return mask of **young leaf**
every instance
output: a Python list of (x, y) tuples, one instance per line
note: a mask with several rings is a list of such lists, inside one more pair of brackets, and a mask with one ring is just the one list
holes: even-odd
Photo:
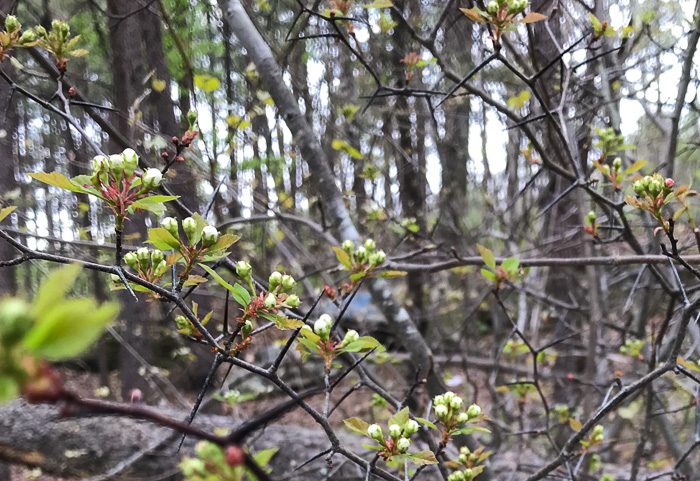
[(366, 422), (356, 417), (354, 417), (344, 420), (344, 424), (352, 431), (363, 436), (367, 436), (367, 430), (370, 425)]
[(174, 249), (179, 252), (180, 248), (180, 241), (173, 236), (169, 231), (161, 227), (149, 229), (149, 240), (146, 242), (153, 244), (157, 248), (161, 250), (167, 250)]
[(548, 17), (539, 13), (533, 12), (529, 12), (521, 21), (520, 19), (520, 23), (533, 23), (539, 21), (544, 20)]
[(489, 433), (491, 432), (487, 429), (482, 427), (476, 426), (468, 426), (463, 428), (455, 430), (453, 434), (456, 435), (460, 434), (465, 435), (472, 434), (470, 433), (476, 432), (480, 432)]
[[(207, 272), (224, 287), (232, 293), (234, 300), (242, 306), (247, 307), (250, 301), (250, 296), (248, 292), (238, 284), (234, 287), (223, 279), (219, 274), (209, 267), (203, 264), (199, 264), (201, 268), (202, 268)], [(237, 286), (240, 289), (236, 289)]]
[(348, 344), (343, 348), (345, 352), (365, 352), (375, 348), (381, 352), (386, 350), (377, 340), (372, 337), (367, 336), (363, 336), (354, 341), (353, 341)]
[(518, 269), (520, 260), (516, 258), (508, 258), (503, 261), (502, 266), (503, 269), (508, 272), (511, 272)]
[(582, 423), (579, 421), (573, 418), (569, 418), (568, 422), (571, 429), (575, 431), (579, 431), (582, 427)]
[(484, 262), (491, 270), (495, 272), (496, 268), (495, 256), (492, 251), (487, 248), (483, 246), (478, 244), (477, 247)]
[(288, 318), (287, 316), (263, 313), (260, 316), (270, 321), (274, 322), (277, 328), (281, 330), (297, 329), (303, 326), (304, 324), (301, 320)]
[(57, 172), (46, 173), (44, 172), (39, 172), (35, 173), (30, 173), (29, 176), (44, 183), (67, 190), (75, 192), (83, 192), (82, 188), (75, 185), (66, 177), (64, 175)]
[(227, 234), (220, 236), (216, 243), (209, 247), (208, 252), (214, 252), (220, 250), (226, 249), (235, 243), (241, 238), (239, 236), (232, 234)]
[(485, 23), (485, 21), (480, 14), (476, 9), (472, 9), (460, 8), (461, 11), (469, 18), (474, 21), (481, 23)]
[(492, 272), (484, 268), (482, 268), (481, 271), (482, 276), (491, 281), (496, 281), (496, 275)]
[(331, 249), (333, 249), (339, 262), (345, 266), (349, 268), (351, 267), (351, 263), (349, 255), (342, 249), (338, 247), (334, 247)]
[(15, 398), (19, 395), (19, 388), (16, 382), (11, 377), (5, 376), (0, 376), (0, 405)]
[(374, 8), (389, 8), (393, 6), (392, 2), (388, 0), (375, 0), (375, 1), (369, 4), (363, 6), (363, 8), (367, 9)]
[(420, 466), (423, 465), (437, 464), (438, 462), (433, 452), (428, 450), (410, 454), (405, 454), (401, 456), (410, 460), (415, 464)]
[(421, 423), (435, 430), (439, 430), (436, 425), (429, 421), (429, 420), (422, 418), (415, 418), (417, 422)]
[(405, 407), (390, 418), (388, 422), (388, 426), (391, 426), (392, 424), (396, 424), (401, 427), (402, 427), (408, 422), (409, 418), (409, 408)]
[(391, 270), (393, 271), (384, 271), (380, 273), (377, 277), (382, 278), (395, 278), (404, 276), (408, 275), (406, 271), (395, 271)]

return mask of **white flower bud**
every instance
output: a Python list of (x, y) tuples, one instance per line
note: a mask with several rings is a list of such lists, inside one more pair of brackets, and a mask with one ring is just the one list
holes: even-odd
[(353, 252), (354, 248), (354, 244), (352, 240), (345, 240), (342, 244), (342, 248), (346, 253), (350, 254)]
[(127, 148), (122, 153), (124, 161), (124, 171), (127, 177), (130, 177), (135, 171), (138, 166), (139, 157), (133, 149)]
[(99, 173), (97, 172), (109, 170), (110, 166), (110, 161), (105, 155), (99, 155), (94, 157), (92, 161), (93, 169), (94, 173)]
[(271, 309), (269, 308), (273, 308), (276, 306), (277, 302), (276, 296), (270, 292), (265, 299), (264, 303), (266, 308)]
[(283, 275), (279, 272), (275, 271), (270, 275), (269, 280), (269, 290), (272, 291), (274, 290), (281, 284), (283, 279)]
[(182, 226), (191, 244), (194, 237), (197, 228), (196, 221), (192, 217), (188, 217), (183, 220)]
[(404, 436), (409, 437), (418, 432), (419, 428), (419, 426), (417, 422), (413, 420), (410, 420), (405, 424), (404, 429)]
[(376, 244), (374, 240), (370, 239), (367, 239), (364, 243), (364, 247), (368, 253), (372, 251), (376, 248)]
[(433, 401), (433, 404), (437, 406), (445, 403), (444, 396), (442, 395), (438, 395), (437, 397), (436, 395)]
[(411, 444), (410, 440), (406, 438), (402, 438), (398, 440), (397, 446), (398, 452), (402, 454), (408, 451), (409, 448)]
[(401, 435), (402, 430), (400, 426), (396, 424), (393, 424), (389, 426), (389, 434), (392, 439), (398, 439)]
[(154, 268), (157, 268), (164, 260), (164, 256), (162, 251), (158, 250), (154, 250), (151, 254), (151, 263)]
[(135, 270), (138, 270), (138, 259), (136, 253), (132, 252), (130, 252), (126, 254), (125, 253), (124, 260), (128, 266)]
[(369, 437), (380, 443), (384, 441), (384, 440), (381, 427), (377, 424), (373, 424), (368, 427), (367, 433)]
[(461, 409), (463, 405), (463, 401), (461, 397), (455, 396), (452, 400), (451, 399), (450, 406), (454, 411)]
[(476, 404), (472, 404), (467, 410), (467, 414), (470, 419), (473, 418), (478, 417), (481, 413), (482, 411), (480, 407)]
[(172, 217), (165, 217), (161, 222), (161, 226), (177, 239), (179, 239), (179, 232), (178, 223), (176, 219)]
[(209, 247), (215, 243), (219, 237), (219, 233), (217, 229), (213, 226), (204, 226), (202, 234), (202, 245), (205, 247)]
[(493, 1), (488, 2), (487, 6), (486, 6), (488, 13), (492, 14), (496, 14), (498, 12), (499, 8), (498, 4), (497, 2), (492, 0)]
[(465, 412), (461, 412), (458, 416), (456, 420), (457, 424), (460, 425), (465, 424), (469, 419), (469, 417), (467, 413)]
[(361, 246), (356, 250), (355, 255), (360, 263), (363, 263), (367, 258), (367, 253), (366, 249), (362, 246)]
[(148, 269), (150, 258), (150, 253), (148, 249), (143, 247), (136, 250), (136, 256), (138, 260), (141, 267), (144, 271)]
[(439, 420), (443, 420), (447, 417), (448, 413), (448, 409), (445, 405), (441, 404), (435, 407), (435, 413)]
[(445, 399), (445, 404), (450, 404), (455, 395), (453, 392), (449, 391), (443, 394), (444, 401)]
[(354, 330), (348, 330), (344, 338), (339, 347), (342, 348), (355, 341), (359, 338), (359, 334)]
[(145, 171), (142, 178), (143, 186), (146, 190), (151, 190), (161, 185), (162, 179), (162, 174), (160, 170), (154, 168), (150, 168)]
[(109, 158), (110, 165), (111, 169), (115, 175), (115, 177), (119, 178), (124, 170), (124, 157), (120, 154), (112, 154)]
[(323, 341), (328, 340), (330, 334), (330, 330), (332, 325), (332, 321), (331, 317), (327, 314), (323, 314), (314, 324), (314, 331)]

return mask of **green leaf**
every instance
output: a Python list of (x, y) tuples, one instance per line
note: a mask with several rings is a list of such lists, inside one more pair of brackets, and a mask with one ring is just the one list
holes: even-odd
[(488, 267), (495, 272), (496, 268), (495, 256), (492, 251), (485, 247), (481, 245), (477, 244), (477, 249), (478, 249), (483, 260), (487, 267)]
[(275, 323), (276, 327), (281, 330), (298, 329), (304, 325), (303, 321), (296, 319), (289, 318), (285, 316), (281, 315), (262, 313), (260, 316), (270, 321)]
[(29, 331), (24, 340), (24, 346), (34, 354), (52, 361), (57, 361), (77, 356), (94, 344), (104, 330), (114, 319), (119, 311), (118, 303), (107, 303), (98, 308), (95, 302), (91, 299), (73, 299), (54, 305), (44, 316), (38, 316), (39, 322)]
[(414, 453), (410, 454), (406, 454), (400, 455), (403, 457), (411, 461), (417, 465), (424, 465), (437, 464), (438, 462), (433, 452), (427, 450)]
[(349, 268), (351, 267), (351, 263), (349, 255), (341, 248), (337, 247), (333, 247), (332, 250), (333, 249), (339, 262), (345, 266)]
[(374, 8), (389, 8), (393, 6), (392, 2), (388, 0), (375, 0), (375, 1), (369, 4), (363, 6), (363, 8), (367, 9)]
[(232, 234), (227, 234), (220, 236), (216, 243), (209, 247), (208, 252), (214, 252), (220, 250), (226, 249), (235, 243), (241, 238), (239, 236)]
[(315, 343), (309, 339), (303, 337), (299, 337), (301, 338), (298, 338), (299, 343), (311, 351), (319, 354), (321, 353), (320, 349), (316, 343)]
[(544, 20), (547, 18), (546, 16), (536, 12), (529, 12), (521, 21), (520, 19), (520, 23), (533, 23), (539, 21)]
[(55, 306), (61, 303), (69, 289), (71, 289), (81, 270), (81, 266), (77, 264), (72, 264), (53, 271), (42, 284), (35, 298), (33, 308), (35, 315), (39, 318), (49, 314)]
[(517, 270), (519, 266), (519, 259), (515, 258), (508, 258), (503, 261), (502, 266), (502, 267), (505, 271), (510, 272)]
[(362, 271), (351, 275), (350, 278), (351, 280), (356, 282), (363, 278), (367, 276), (367, 272), (366, 271)]
[(147, 242), (152, 244), (159, 249), (166, 250), (174, 249), (179, 252), (180, 248), (180, 241), (173, 236), (169, 231), (161, 227), (149, 229), (149, 239)]
[(207, 92), (212, 92), (220, 88), (220, 81), (212, 76), (204, 74), (206, 75), (195, 75), (194, 80), (195, 86)]
[(402, 427), (408, 422), (409, 418), (409, 407), (405, 407), (391, 417), (388, 422), (388, 426), (395, 424)]
[(373, 445), (361, 444), (361, 447), (372, 450), (380, 450), (385, 449), (381, 446)]
[(429, 421), (429, 420), (422, 418), (415, 418), (417, 422), (421, 423), (435, 430), (439, 430), (436, 425)]
[[(635, 144), (627, 143), (629, 144), (624, 144), (619, 147), (618, 146), (618, 151), (625, 150), (634, 150), (637, 148)], [(613, 32), (614, 34), (614, 29)]]
[(468, 426), (454, 431), (454, 435), (462, 434), (463, 435), (468, 435), (473, 433), (474, 432), (480, 432), (489, 433), (491, 432), (487, 429), (482, 427), (476, 426)]
[(166, 87), (167, 86), (166, 81), (153, 77), (151, 84), (152, 87), (154, 91), (158, 92), (162, 92)]
[(232, 293), (234, 300), (242, 306), (247, 307), (250, 301), (250, 295), (246, 289), (241, 286), (237, 284), (233, 286), (227, 282), (215, 271), (209, 267), (203, 264), (198, 265), (207, 272), (224, 287)]
[(352, 417), (344, 420), (344, 424), (352, 431), (363, 436), (367, 436), (367, 431), (370, 425), (366, 422), (356, 417)]
[(302, 336), (309, 340), (315, 345), (319, 342), (320, 338), (321, 337), (314, 333), (312, 329), (302, 329), (300, 332)]
[(191, 240), (191, 244), (197, 244), (201, 239), (203, 229), (207, 224), (206, 220), (197, 213), (193, 213), (192, 217), (195, 221), (196, 225), (195, 231), (192, 239)]
[(482, 276), (491, 281), (496, 281), (496, 275), (492, 272), (484, 268), (482, 268), (481, 271)]
[(260, 451), (253, 456), (253, 458), (259, 466), (264, 466), (268, 464), (274, 455), (278, 452), (279, 448), (275, 447), (270, 448), (266, 449)]
[(520, 94), (509, 99), (508, 98), (507, 104), (512, 108), (522, 108), (525, 104), (530, 99), (531, 95), (528, 90), (523, 90)]
[(75, 57), (80, 57), (85, 55), (90, 52), (87, 51), (89, 50), (83, 49), (76, 49), (69, 52), (68, 53), (70, 56)]
[(593, 26), (595, 31), (598, 32), (600, 31), (601, 27), (600, 21), (597, 18), (593, 13), (589, 13), (589, 18)]
[(15, 380), (10, 377), (6, 376), (0, 376), (0, 404), (10, 401), (16, 398), (19, 394), (19, 387), (15, 381)]
[(635, 172), (639, 170), (644, 167), (647, 163), (647, 160), (641, 159), (643, 160), (639, 160), (633, 164), (624, 171), (624, 174), (627, 175)]
[(0, 210), (0, 221), (4, 220), (4, 219), (16, 209), (16, 206), (9, 206)]
[(344, 141), (339, 139), (334, 139), (332, 142), (332, 148), (336, 150), (342, 151), (346, 153), (352, 157), (356, 159), (362, 159), (363, 157), (361, 152)]
[(44, 172), (38, 172), (36, 173), (30, 173), (29, 176), (41, 182), (70, 191), (77, 192), (83, 192), (82, 188), (75, 185), (65, 176), (57, 172), (46, 173)]
[(461, 11), (470, 19), (480, 23), (485, 23), (485, 21), (478, 9), (474, 8), (472, 9), (460, 8)]
[(367, 336), (363, 336), (354, 341), (347, 344), (343, 349), (346, 352), (366, 352), (374, 348), (381, 352), (386, 350), (381, 344), (381, 343), (372, 337)]

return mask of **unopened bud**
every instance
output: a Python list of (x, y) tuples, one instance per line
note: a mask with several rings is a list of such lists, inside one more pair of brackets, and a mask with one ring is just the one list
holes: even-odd
[(155, 188), (161, 185), (162, 179), (162, 174), (160, 170), (153, 168), (147, 169), (142, 178), (143, 186), (147, 191)]
[(245, 280), (249, 279), (252, 269), (251, 264), (247, 261), (238, 261), (236, 264), (236, 272), (238, 276)]
[(322, 340), (326, 341), (329, 339), (330, 331), (332, 325), (332, 321), (331, 317), (327, 314), (322, 314), (319, 318), (314, 324), (314, 331)]
[(469, 418), (468, 414), (465, 412), (461, 412), (457, 417), (456, 421), (458, 425), (461, 425), (466, 423), (467, 421), (468, 423)]
[(19, 44), (21, 45), (25, 45), (34, 42), (36, 39), (36, 35), (34, 31), (30, 29), (24, 32), (21, 36), (19, 40)]
[(156, 269), (164, 260), (164, 256), (162, 251), (158, 250), (154, 250), (151, 254), (151, 264), (154, 269)]
[(472, 404), (467, 410), (467, 414), (470, 419), (473, 418), (478, 417), (481, 413), (482, 411), (480, 407), (476, 404)]
[(439, 405), (444, 404), (445, 400), (443, 395), (437, 395), (439, 396), (435, 396), (433, 402), (434, 405)]
[(619, 171), (621, 168), (622, 164), (622, 160), (620, 157), (616, 157), (613, 162), (613, 168), (615, 171)]
[(393, 424), (389, 426), (389, 434), (391, 438), (395, 440), (399, 438), (401, 435), (402, 430), (400, 426), (396, 424)]
[(282, 283), (283, 279), (283, 275), (279, 272), (275, 271), (270, 275), (269, 280), (269, 290), (272, 291), (274, 290)]
[(377, 424), (373, 424), (368, 427), (367, 432), (368, 436), (378, 442), (382, 443), (384, 440), (382, 431), (381, 427)]
[(139, 158), (135, 151), (130, 148), (126, 148), (122, 153), (124, 161), (124, 172), (127, 177), (131, 177), (134, 173), (138, 166), (138, 162)]
[(194, 129), (194, 125), (197, 120), (198, 115), (196, 111), (190, 110), (187, 114), (187, 118), (189, 125), (189, 129), (192, 130)]
[(354, 244), (352, 240), (345, 240), (342, 245), (342, 249), (349, 255), (353, 253), (354, 248)]
[(498, 12), (499, 8), (497, 2), (492, 0), (486, 6), (488, 13), (492, 14), (496, 14)]
[(296, 282), (292, 276), (288, 275), (284, 275), (282, 279), (282, 291), (286, 291), (290, 290), (295, 287), (296, 283)]
[(97, 155), (99, 156), (94, 157), (92, 161), (93, 168), (93, 172), (97, 174), (98, 173), (103, 172), (109, 170), (110, 166), (110, 161), (106, 156), (102, 155)]
[(376, 244), (374, 240), (370, 239), (367, 239), (364, 243), (364, 247), (368, 253), (372, 251), (376, 248)]
[(473, 469), (468, 468), (463, 471), (465, 481), (470, 481), (474, 478), (474, 474), (472, 470)]
[(196, 234), (197, 226), (195, 219), (191, 217), (188, 217), (183, 220), (182, 225), (183, 229), (185, 232), (190, 243), (192, 245), (192, 240)]
[(118, 180), (121, 176), (121, 175), (124, 170), (124, 157), (120, 154), (112, 154), (109, 158), (110, 162), (110, 166), (113, 173)]
[(132, 252), (128, 252), (124, 257), (124, 260), (128, 266), (135, 270), (138, 270), (138, 259), (136, 253)]
[(355, 341), (359, 338), (359, 334), (354, 330), (348, 330), (344, 338), (339, 347), (342, 348)]
[(418, 432), (419, 428), (419, 426), (417, 422), (413, 420), (410, 420), (405, 424), (404, 429), (404, 436), (409, 437)]
[(238, 446), (228, 446), (225, 453), (226, 461), (228, 465), (233, 467), (242, 465), (245, 461), (245, 454), (242, 449)]
[(275, 295), (271, 293), (269, 293), (265, 299), (264, 302), (266, 308), (270, 309), (275, 307), (277, 303), (277, 300)]
[(251, 321), (250, 320), (246, 320), (244, 324), (242, 325), (241, 329), (241, 333), (242, 339), (246, 339), (251, 334), (253, 329), (253, 325)]
[(461, 409), (463, 405), (463, 401), (461, 397), (456, 396), (452, 399), (450, 403), (450, 407), (455, 411)]
[(168, 231), (171, 235), (177, 239), (179, 239), (179, 234), (178, 223), (176, 219), (172, 217), (165, 217), (161, 222), (161, 226)]
[(5, 28), (8, 33), (12, 33), (18, 29), (20, 28), (20, 24), (16, 16), (12, 15), (8, 15), (5, 20)]
[(443, 420), (447, 417), (448, 413), (448, 409), (445, 405), (441, 404), (435, 407), (435, 413), (439, 420)]
[(674, 180), (670, 178), (666, 178), (668, 179), (665, 179), (664, 184), (667, 188), (672, 188), (674, 185)]
[(202, 245), (205, 247), (209, 247), (217, 242), (219, 237), (219, 233), (217, 229), (213, 226), (204, 226), (202, 234)]
[(299, 297), (296, 295), (292, 294), (287, 297), (285, 301), (285, 304), (292, 308), (295, 308), (299, 306), (301, 302)]
[(360, 263), (364, 263), (367, 258), (367, 253), (366, 249), (362, 246), (361, 246), (356, 250), (355, 255)]
[(140, 248), (136, 251), (136, 255), (138, 260), (141, 267), (144, 271), (148, 269), (148, 266), (150, 258), (150, 253), (148, 249), (144, 247)]
[(409, 448), (411, 444), (410, 440), (406, 438), (402, 438), (398, 440), (397, 446), (398, 452), (402, 454), (408, 451)]

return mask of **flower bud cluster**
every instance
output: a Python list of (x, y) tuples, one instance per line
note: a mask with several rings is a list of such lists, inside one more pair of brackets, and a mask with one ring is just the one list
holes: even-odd
[(356, 259), (357, 263), (361, 266), (368, 263), (371, 269), (378, 267), (386, 261), (386, 255), (383, 250), (376, 250), (376, 245), (375, 241), (371, 239), (367, 239), (364, 244), (356, 248), (352, 240), (345, 240), (342, 245), (342, 249), (346, 252), (351, 259)]
[(476, 453), (471, 452), (468, 447), (464, 446), (460, 448), (460, 453), (458, 459), (459, 463), (468, 467), (473, 467), (478, 461), (480, 456), (478, 452)]
[[(117, 180), (121, 179), (122, 175), (126, 178), (130, 178), (135, 172), (138, 167), (139, 157), (133, 149), (128, 148), (119, 154), (113, 154), (108, 157), (101, 155), (94, 157), (92, 162), (93, 174), (98, 175), (105, 174), (111, 172)], [(150, 185), (149, 190), (160, 185), (162, 179), (162, 175), (158, 169), (147, 169), (142, 178), (143, 186)]]
[(640, 197), (649, 196), (653, 201), (660, 197), (664, 198), (672, 192), (674, 184), (673, 179), (669, 178), (664, 179), (662, 175), (658, 173), (656, 173), (650, 176), (646, 176), (636, 181), (633, 186), (635, 193)]
[(413, 420), (409, 420), (402, 426), (395, 424), (391, 424), (388, 428), (389, 439), (385, 439), (381, 427), (377, 424), (370, 425), (367, 430), (367, 435), (385, 448), (387, 455), (398, 454), (403, 454), (407, 452), (411, 444), (410, 437), (414, 435), (419, 429), (418, 423)]
[(593, 430), (591, 437), (591, 440), (595, 443), (602, 443), (604, 440), (604, 436), (603, 431), (604, 429), (602, 425), (596, 425)]
[(124, 260), (127, 265), (149, 280), (153, 277), (157, 277), (163, 273), (167, 266), (163, 252), (159, 250), (150, 251), (148, 248), (143, 247), (134, 252), (129, 252), (124, 256)]
[(475, 477), (473, 470), (470, 468), (468, 468), (463, 471), (457, 471), (453, 473), (448, 476), (448, 481), (470, 481)]
[(481, 414), (481, 409), (477, 404), (472, 404), (466, 411), (462, 411), (464, 404), (462, 398), (451, 392), (447, 392), (443, 394), (436, 396), (433, 401), (434, 410), (437, 417), (444, 425), (450, 429), (464, 424), (477, 417)]

